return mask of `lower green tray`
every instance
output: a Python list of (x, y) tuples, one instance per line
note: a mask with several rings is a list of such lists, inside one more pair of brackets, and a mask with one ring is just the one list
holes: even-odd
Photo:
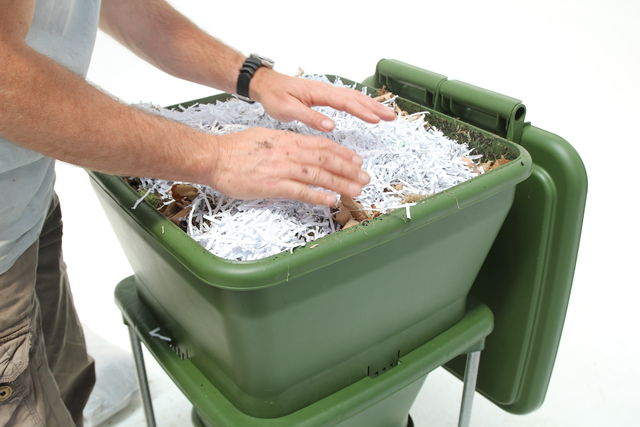
[(493, 315), (485, 305), (478, 305), (468, 310), (463, 318), (453, 326), (400, 359), (398, 365), (377, 376), (368, 376), (334, 393), (290, 414), (276, 418), (257, 418), (244, 413), (235, 407), (200, 371), (191, 361), (180, 359), (167, 342), (153, 337), (148, 333), (159, 324), (138, 296), (135, 277), (130, 276), (116, 286), (115, 299), (123, 315), (125, 323), (132, 327), (145, 346), (194, 406), (201, 424), (208, 426), (269, 427), (295, 426), (300, 427), (340, 426), (345, 427), (403, 427), (407, 425), (407, 415), (428, 373), (455, 357), (478, 348), (493, 328)]

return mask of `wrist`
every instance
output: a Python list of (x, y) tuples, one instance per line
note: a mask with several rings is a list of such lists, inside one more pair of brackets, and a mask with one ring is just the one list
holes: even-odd
[(194, 149), (189, 153), (189, 157), (185, 163), (187, 168), (186, 173), (191, 175), (189, 181), (214, 187), (216, 186), (216, 172), (219, 171), (221, 154), (220, 140), (225, 135), (215, 135), (207, 134), (196, 130), (194, 141)]
[(269, 82), (274, 76), (277, 72), (272, 69), (265, 67), (260, 67), (255, 73), (250, 83), (249, 88), (249, 97), (253, 100), (260, 102), (262, 97), (267, 89), (268, 89), (270, 84)]
[[(268, 58), (255, 54), (250, 54), (244, 61), (239, 71), (236, 87), (236, 96), (240, 99), (250, 103), (254, 102), (251, 96), (251, 90), (252, 83), (256, 74), (264, 74), (264, 69), (273, 69), (273, 61)], [(255, 88), (255, 83), (254, 86), (253, 92), (260, 93)]]

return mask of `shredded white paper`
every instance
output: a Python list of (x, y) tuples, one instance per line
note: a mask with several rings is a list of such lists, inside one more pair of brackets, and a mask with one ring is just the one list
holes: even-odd
[[(401, 208), (406, 209), (406, 218), (411, 219), (410, 208), (416, 203), (407, 203), (402, 200), (407, 195), (433, 195), (478, 175), (461, 158), (477, 159), (482, 156), (472, 154), (472, 149), (445, 136), (432, 126), (424, 128), (424, 112), (398, 118), (394, 121), (369, 124), (346, 113), (327, 107), (314, 107), (334, 121), (337, 127), (330, 133), (321, 133), (299, 122), (282, 123), (268, 116), (259, 103), (250, 104), (236, 99), (212, 104), (198, 104), (182, 110), (167, 110), (147, 105), (142, 107), (209, 133), (222, 134), (240, 131), (253, 126), (294, 131), (303, 134), (323, 135), (353, 150), (363, 158), (363, 167), (371, 177), (371, 181), (356, 199), (368, 210), (384, 213)], [(187, 233), (209, 251), (222, 258), (233, 260), (255, 260), (296, 248), (333, 232), (341, 227), (334, 221), (330, 208), (283, 200), (260, 200), (246, 201), (230, 198), (210, 187), (191, 184), (199, 190), (187, 220)], [(141, 178), (142, 185), (140, 189), (146, 192), (133, 208), (150, 193), (156, 192), (167, 203), (172, 203), (171, 186), (177, 182), (146, 178)], [(305, 76), (313, 79), (329, 82), (325, 76)], [(342, 87), (347, 86), (338, 79), (333, 84)], [(391, 105), (396, 101), (392, 98), (384, 103)]]

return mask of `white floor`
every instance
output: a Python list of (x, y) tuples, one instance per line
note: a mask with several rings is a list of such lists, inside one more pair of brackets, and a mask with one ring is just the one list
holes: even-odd
[[(359, 80), (371, 74), (379, 57), (395, 58), (525, 100), (528, 121), (567, 138), (580, 152), (589, 173), (590, 189), (579, 258), (564, 334), (546, 401), (539, 410), (525, 416), (510, 416), (482, 398), (476, 396), (472, 426), (544, 426), (563, 427), (636, 426), (640, 358), (637, 308), (639, 296), (638, 158), (639, 77), (640, 3), (636, 1), (561, 1), (513, 2), (490, 0), (479, 2), (404, 2), (391, 5), (386, 2), (341, 2), (303, 3), (314, 9), (312, 23), (298, 2), (250, 2), (242, 6), (234, 2), (205, 3), (184, 0), (177, 6), (205, 29), (247, 53), (255, 51), (275, 58), (282, 71), (295, 74), (298, 65), (311, 72), (328, 72)], [(65, 221), (65, 251), (78, 311), (85, 324), (109, 341), (127, 350), (128, 338), (112, 298), (114, 284), (132, 273), (81, 169), (59, 163), (57, 190), (61, 197)], [(148, 67), (101, 35), (89, 76), (90, 80), (127, 102), (149, 101), (164, 105), (212, 94), (210, 89), (177, 81)], [(418, 427), (454, 426), (461, 392), (460, 383), (445, 372), (439, 370), (430, 376), (411, 412)], [(190, 406), (151, 359), (147, 360), (159, 426), (188, 426)], [(142, 409), (135, 403), (107, 424), (121, 426), (143, 426)]]

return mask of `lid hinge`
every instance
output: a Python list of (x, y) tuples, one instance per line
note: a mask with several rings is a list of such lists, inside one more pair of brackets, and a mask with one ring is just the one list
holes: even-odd
[(396, 95), (432, 109), (437, 109), (437, 105), (440, 85), (447, 80), (446, 76), (419, 68), (396, 60), (390, 60), (382, 59), (377, 65), (374, 80), (376, 87), (384, 87)]
[(443, 113), (460, 119), (466, 122), (516, 142), (520, 142), (526, 112), (526, 108), (520, 100), (494, 92), (457, 80), (448, 80), (442, 84), (439, 94), (440, 98), (438, 103), (439, 109)]
[(446, 76), (395, 60), (383, 59), (378, 62), (374, 76), (366, 82), (376, 87), (385, 87), (390, 91), (399, 96), (461, 120), (516, 142), (520, 141), (526, 113), (526, 108), (520, 100), (491, 91), (458, 80), (448, 80)]

